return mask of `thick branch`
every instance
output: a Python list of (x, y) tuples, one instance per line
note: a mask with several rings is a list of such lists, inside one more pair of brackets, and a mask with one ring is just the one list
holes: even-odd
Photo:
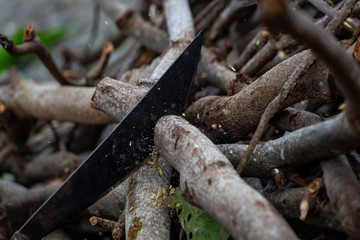
[[(317, 124), (306, 127), (290, 133), (280, 138), (257, 145), (250, 157), (250, 161), (260, 161), (262, 165), (265, 169), (269, 169), (277, 167), (288, 166), (295, 166), (302, 165), (309, 162), (325, 158), (331, 158), (341, 154), (347, 153), (359, 147), (360, 145), (360, 139), (359, 135), (355, 134), (344, 113), (340, 113), (336, 118)], [(244, 152), (244, 145), (232, 144), (234, 145), (224, 145), (227, 152), (238, 153), (240, 158)]]
[(257, 192), (248, 186), (238, 175), (225, 156), (220, 153), (212, 142), (208, 139), (196, 128), (192, 126), (183, 119), (175, 116), (167, 116), (160, 119), (157, 124), (155, 130), (155, 143), (156, 147), (163, 157), (177, 169), (180, 174), (180, 183), (183, 194), (187, 201), (203, 208), (219, 222), (236, 239), (296, 239), (295, 235), (282, 218), (276, 213), (271, 205)]
[(170, 239), (170, 219), (167, 200), (172, 170), (171, 166), (161, 158), (148, 158), (148, 161), (131, 177), (125, 211), (126, 217), (126, 221), (125, 223), (127, 238), (133, 240), (136, 235), (138, 239), (144, 239), (148, 238), (153, 239)]
[[(245, 136), (256, 127), (266, 107), (278, 94), (282, 86), (287, 80), (299, 64), (308, 58), (310, 51), (304, 51), (284, 61), (260, 77), (245, 89), (233, 96), (229, 97), (223, 97), (211, 96), (200, 99), (189, 107), (186, 111), (186, 119), (200, 128), (211, 140), (219, 142), (234, 142)], [(299, 79), (294, 89), (290, 93), (288, 97), (283, 103), (281, 108), (283, 108), (300, 101), (310, 98), (321, 98), (325, 100), (330, 100), (333, 96), (331, 82), (328, 81), (328, 69), (318, 61), (309, 69), (310, 70)]]
[(76, 87), (66, 86), (62, 87), (54, 85), (43, 85), (37, 84), (29, 80), (18, 82), (11, 86), (0, 88), (0, 99), (5, 105), (16, 113), (20, 117), (30, 116), (47, 120), (69, 121), (86, 124), (103, 124), (112, 122), (111, 118), (102, 112), (92, 109), (90, 106), (91, 97), (94, 91), (94, 88), (86, 87)]
[(146, 89), (122, 82), (106, 77), (97, 85), (95, 92), (92, 97), (91, 106), (96, 109), (100, 110), (109, 114), (112, 118), (118, 122), (128, 113), (145, 94), (147, 91)]

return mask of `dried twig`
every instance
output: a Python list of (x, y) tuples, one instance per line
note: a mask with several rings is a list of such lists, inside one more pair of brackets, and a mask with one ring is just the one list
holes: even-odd
[(167, 37), (165, 33), (161, 30), (147, 22), (137, 13), (131, 9), (123, 3), (117, 1), (111, 0), (96, 0), (102, 10), (109, 18), (115, 22), (120, 30), (125, 34), (130, 35), (134, 37), (145, 46), (158, 52), (161, 52), (169, 46)]
[(97, 64), (91, 73), (87, 74), (87, 77), (88, 85), (96, 85), (97, 83), (97, 81), (96, 80), (100, 78), (105, 70), (106, 67), (110, 57), (110, 54), (113, 52), (114, 48), (113, 44), (109, 42), (108, 42), (104, 45), (103, 50), (101, 56)]
[(201, 55), (202, 57), (198, 67), (198, 70), (200, 73), (201, 78), (206, 79), (210, 83), (215, 86), (219, 87), (221, 90), (229, 95), (233, 95), (241, 90), (241, 85), (239, 81), (237, 81), (236, 73), (228, 68), (222, 64), (222, 61), (219, 61), (216, 53), (210, 49), (202, 48)]
[[(335, 118), (313, 125), (306, 127), (290, 133), (280, 138), (274, 140), (259, 144), (255, 148), (253, 153), (250, 157), (251, 161), (260, 161), (261, 165), (266, 169), (284, 166), (292, 167), (304, 164), (313, 161), (317, 161), (321, 159), (334, 157), (340, 154), (344, 154), (356, 149), (360, 146), (360, 137), (356, 133), (347, 119), (344, 112)], [(226, 145), (226, 150), (239, 153), (240, 154), (244, 154), (245, 149), (244, 145), (232, 144), (234, 145)], [(239, 156), (241, 159), (242, 155)]]
[(196, 25), (206, 17), (214, 8), (222, 2), (222, 0), (214, 0), (211, 2), (199, 13), (197, 15), (194, 19), (194, 25)]
[(324, 119), (314, 113), (300, 110), (289, 107), (288, 107), (278, 114), (271, 120), (271, 124), (278, 128), (282, 130), (291, 132), (301, 128), (322, 122)]
[(116, 222), (111, 220), (98, 217), (94, 216), (92, 216), (89, 220), (92, 226), (98, 226), (105, 230), (106, 231), (111, 232), (114, 228), (116, 224)]
[(97, 86), (95, 92), (92, 97), (92, 101), (91, 106), (96, 109), (109, 113), (111, 117), (117, 121), (120, 121), (135, 105), (145, 94), (148, 91), (144, 88), (138, 87), (133, 85), (121, 82), (107, 77), (102, 80)]
[(30, 186), (35, 183), (48, 181), (57, 178), (61, 178), (65, 179), (73, 172), (84, 159), (74, 154), (67, 152), (57, 152), (45, 157), (36, 159), (32, 161), (25, 165), (23, 170), (20, 175), (19, 172), (16, 177), (18, 182), (26, 186)]
[(26, 55), (32, 53), (36, 54), (36, 55), (46, 67), (50, 73), (60, 84), (67, 85), (72, 85), (76, 84), (72, 82), (64, 76), (56, 65), (50, 54), (46, 48), (42, 43), (39, 38), (35, 37), (35, 32), (32, 25), (29, 25), (25, 31), (25, 41), (22, 45), (16, 46), (12, 44), (14, 43), (4, 35), (0, 34), (0, 43), (7, 52), (12, 55), (17, 56), (21, 56)]
[(293, 40), (290, 36), (286, 35), (282, 35), (278, 41), (276, 42), (272, 39), (269, 40), (264, 46), (264, 47), (255, 54), (239, 71), (249, 76), (253, 76), (275, 56), (278, 52), (278, 51), (286, 48), (290, 48), (298, 44), (297, 43), (297, 42)]
[(112, 235), (113, 239), (121, 239), (125, 231), (125, 214), (123, 213), (122, 212), (112, 231)]
[(332, 18), (336, 15), (336, 10), (330, 6), (325, 1), (319, 0), (307, 0), (319, 10), (325, 14), (326, 14)]
[(304, 195), (300, 203), (300, 215), (299, 219), (303, 221), (307, 218), (307, 216), (313, 212), (316, 208), (317, 203), (318, 204), (319, 193), (322, 186), (322, 178), (315, 178), (306, 188), (306, 190)]
[(147, 162), (131, 177), (125, 210), (126, 218), (125, 224), (127, 237), (131, 239), (135, 236), (141, 239), (149, 237), (153, 239), (169, 239), (170, 235), (170, 218), (168, 210), (168, 204), (167, 200), (172, 170), (171, 166), (161, 158), (157, 159), (155, 155), (153, 158), (148, 158)]
[(207, 31), (211, 26), (217, 19), (222, 10), (228, 5), (231, 0), (214, 0), (206, 6), (195, 18), (194, 23), (196, 31), (198, 31), (202, 30)]

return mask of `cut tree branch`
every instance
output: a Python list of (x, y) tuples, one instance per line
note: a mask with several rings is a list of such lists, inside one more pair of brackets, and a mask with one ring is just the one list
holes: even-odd
[(191, 125), (181, 118), (176, 116), (165, 116), (158, 121), (155, 130), (155, 142), (156, 148), (160, 153), (180, 174), (180, 184), (184, 198), (192, 204), (202, 207), (222, 225), (236, 239), (297, 239), (296, 235), (292, 231), (284, 220), (277, 213), (273, 208), (261, 195), (246, 184), (238, 175), (227, 159), (216, 147), (211, 141), (202, 134), (200, 130)]

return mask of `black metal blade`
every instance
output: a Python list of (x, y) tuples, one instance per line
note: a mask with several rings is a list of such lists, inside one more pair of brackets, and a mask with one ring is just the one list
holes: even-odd
[(11, 239), (29, 239), (33, 240), (40, 239), (58, 227), (64, 222), (85, 209), (105, 194), (109, 192), (110, 188), (124, 180), (135, 170), (149, 153), (149, 147), (153, 145), (153, 132), (157, 119), (168, 114), (180, 114), (188, 96), (191, 84), (195, 74), (199, 60), (201, 45), (201, 32), (190, 44), (172, 65), (149, 91), (118, 125), (108, 137), (96, 149), (87, 159), (63, 184), (31, 217)]

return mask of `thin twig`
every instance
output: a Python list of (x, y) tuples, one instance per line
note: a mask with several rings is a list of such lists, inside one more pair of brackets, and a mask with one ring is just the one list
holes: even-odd
[(124, 212), (122, 212), (112, 231), (112, 235), (113, 239), (121, 239), (125, 231), (125, 216)]
[(92, 226), (98, 226), (105, 230), (105, 231), (110, 232), (114, 229), (116, 222), (108, 219), (100, 218), (102, 217), (92, 216), (89, 220)]
[(261, 29), (256, 35), (249, 43), (241, 54), (235, 62), (233, 66), (234, 66), (235, 69), (239, 69), (243, 67), (250, 58), (255, 54), (257, 50), (263, 48), (268, 39), (268, 35), (269, 35), (268, 31), (264, 29)]
[(76, 85), (64, 76), (56, 65), (53, 59), (50, 54), (46, 48), (42, 43), (39, 38), (35, 37), (35, 32), (32, 26), (33, 25), (29, 25), (26, 30), (26, 31), (30, 32), (31, 38), (28, 37), (23, 44), (17, 46), (13, 45), (12, 39), (11, 41), (4, 35), (0, 33), (0, 43), (7, 52), (12, 55), (17, 56), (21, 56), (33, 53), (38, 57), (48, 70), (53, 77), (61, 84), (66, 85)]

